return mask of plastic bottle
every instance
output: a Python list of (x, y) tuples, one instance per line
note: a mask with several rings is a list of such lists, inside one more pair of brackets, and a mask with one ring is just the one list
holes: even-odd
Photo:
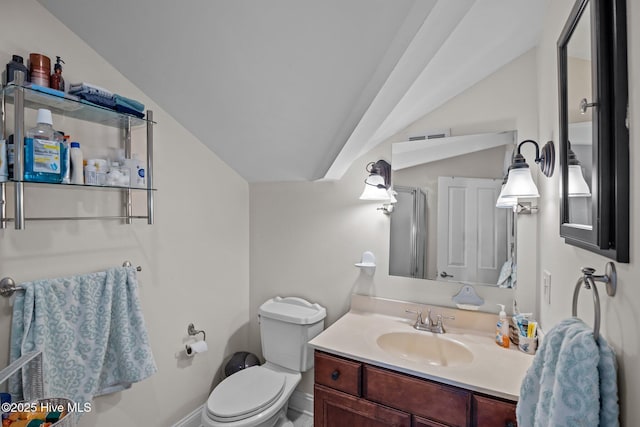
[(62, 140), (61, 151), (61, 165), (62, 183), (67, 184), (71, 184), (71, 176), (70, 153), (70, 149), (68, 139), (71, 138), (67, 135), (64, 135), (64, 132), (56, 131), (54, 136), (58, 139)]
[(139, 158), (137, 154), (133, 154), (131, 159), (125, 159), (125, 165), (130, 171), (130, 183), (131, 187), (144, 188), (146, 185), (144, 164)]
[(22, 56), (16, 55), (12, 55), (12, 61), (6, 65), (6, 84), (10, 83), (14, 80), (16, 71), (20, 71), (24, 73), (24, 81), (30, 81), (30, 76), (28, 68), (24, 65), (24, 61)]
[(71, 142), (70, 147), (71, 173), (71, 184), (84, 184), (83, 165), (83, 154), (81, 150), (79, 142)]
[(25, 146), (25, 160), (24, 179), (28, 181), (61, 183), (63, 175), (62, 166), (63, 146), (62, 142), (57, 136), (52, 125), (52, 115), (50, 110), (44, 109), (39, 109), (37, 115), (37, 126), (31, 129), (26, 132)]
[(510, 341), (509, 340), (509, 329), (507, 316), (505, 310), (505, 304), (496, 304), (502, 309), (499, 313), (499, 319), (496, 326), (496, 343), (502, 347), (509, 348)]
[(84, 170), (85, 184), (90, 185), (98, 185), (97, 174), (97, 169), (94, 164), (90, 163), (88, 163), (84, 168)]
[(57, 90), (64, 91), (65, 89), (65, 82), (62, 76), (62, 67), (61, 63), (66, 63), (59, 57), (61, 56), (56, 56), (56, 63), (54, 66), (54, 73), (50, 77), (50, 87)]

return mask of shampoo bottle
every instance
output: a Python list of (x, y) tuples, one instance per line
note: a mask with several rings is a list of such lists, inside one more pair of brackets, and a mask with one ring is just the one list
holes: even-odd
[(502, 309), (499, 313), (499, 319), (496, 326), (496, 343), (502, 347), (509, 348), (509, 332), (508, 321), (506, 313), (504, 304), (496, 304)]

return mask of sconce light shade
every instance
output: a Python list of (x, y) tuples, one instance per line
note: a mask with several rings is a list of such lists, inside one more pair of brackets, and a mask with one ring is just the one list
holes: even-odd
[(508, 180), (501, 194), (504, 197), (521, 198), (534, 198), (541, 197), (531, 175), (530, 170), (527, 166), (526, 168), (510, 169), (508, 176)]
[(568, 197), (590, 197), (591, 195), (590, 189), (583, 175), (581, 164), (571, 146), (570, 141), (568, 144)]
[(370, 174), (365, 180), (365, 187), (360, 197), (361, 200), (365, 200), (389, 202), (392, 200), (389, 190), (391, 184), (390, 180), (391, 174), (391, 165), (382, 159), (374, 163), (372, 162), (367, 165), (366, 169)]
[(518, 204), (518, 200), (517, 197), (508, 197), (504, 195), (504, 189), (506, 184), (502, 184), (501, 191), (496, 203), (496, 207), (499, 208), (512, 208)]
[(361, 200), (382, 201), (389, 201), (390, 199), (389, 193), (384, 184), (384, 179), (382, 176), (375, 174), (371, 174), (365, 181), (365, 186), (363, 191), (360, 197)]
[(517, 146), (517, 152), (509, 169), (508, 179), (501, 193), (502, 197), (529, 198), (535, 198), (540, 197), (538, 190), (532, 178), (529, 166), (521, 152), (522, 145), (526, 143), (531, 143), (535, 145), (536, 153), (535, 161), (539, 166), (543, 174), (548, 177), (552, 176), (554, 171), (555, 155), (555, 149), (552, 141), (547, 142), (542, 148), (541, 153), (537, 142), (530, 140), (524, 140)]
[(587, 183), (584, 178), (580, 164), (574, 165), (569, 164), (568, 167), (568, 197), (590, 197), (591, 195), (590, 189)]

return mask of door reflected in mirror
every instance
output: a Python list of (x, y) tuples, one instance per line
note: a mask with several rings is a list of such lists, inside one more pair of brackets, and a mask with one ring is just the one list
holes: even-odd
[(389, 275), (410, 277), (441, 281), (509, 287), (515, 283), (516, 257), (515, 215), (511, 209), (496, 208), (496, 202), (503, 182), (505, 162), (511, 158), (513, 144), (496, 147), (424, 163), (394, 171), (393, 184), (398, 202), (391, 213)]

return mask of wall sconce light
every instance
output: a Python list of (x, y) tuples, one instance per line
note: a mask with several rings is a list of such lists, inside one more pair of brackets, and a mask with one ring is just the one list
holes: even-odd
[(590, 189), (583, 175), (581, 164), (571, 147), (569, 142), (568, 151), (568, 197), (590, 197), (591, 193)]
[(554, 171), (555, 157), (555, 148), (552, 141), (547, 142), (540, 151), (537, 141), (529, 140), (524, 140), (517, 146), (517, 152), (509, 169), (507, 182), (503, 188), (499, 197), (534, 198), (540, 197), (537, 187), (533, 181), (529, 167), (524, 157), (521, 153), (521, 148), (523, 144), (528, 143), (534, 144), (536, 148), (536, 155), (535, 162), (538, 163), (543, 174), (548, 177), (552, 176)]
[(366, 169), (369, 175), (365, 180), (365, 187), (360, 197), (361, 200), (382, 201), (387, 203), (391, 202), (391, 195), (388, 190), (389, 190), (391, 182), (391, 165), (387, 162), (383, 160), (379, 160), (376, 162), (371, 162), (367, 164)]
[(360, 197), (361, 200), (378, 201), (384, 202), (377, 210), (382, 210), (385, 214), (390, 215), (393, 210), (393, 204), (397, 203), (396, 197), (397, 193), (391, 187), (391, 165), (387, 162), (383, 160), (379, 160), (376, 162), (367, 163), (366, 169), (369, 175), (365, 180), (365, 187)]

